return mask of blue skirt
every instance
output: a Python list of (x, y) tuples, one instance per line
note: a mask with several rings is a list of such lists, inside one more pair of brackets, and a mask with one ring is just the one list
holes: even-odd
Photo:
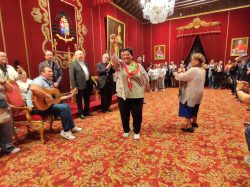
[(179, 106), (179, 117), (183, 117), (188, 118), (197, 117), (197, 116), (199, 109), (199, 104), (197, 104), (193, 107), (191, 107), (187, 106), (187, 103), (183, 104), (180, 101)]

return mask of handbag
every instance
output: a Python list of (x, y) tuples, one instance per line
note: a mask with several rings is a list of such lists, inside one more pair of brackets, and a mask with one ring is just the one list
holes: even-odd
[(11, 119), (11, 116), (8, 108), (7, 107), (5, 108), (0, 108), (0, 125), (4, 125), (9, 123)]

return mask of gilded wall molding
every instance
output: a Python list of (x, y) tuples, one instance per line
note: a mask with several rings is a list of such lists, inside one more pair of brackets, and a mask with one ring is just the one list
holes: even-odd
[(77, 4), (79, 8), (78, 10), (77, 8), (77, 24), (78, 36), (79, 34), (78, 39), (78, 49), (80, 49), (85, 50), (83, 49), (84, 37), (82, 36), (86, 36), (88, 32), (87, 27), (83, 24), (82, 23), (82, 14), (81, 16), (82, 10), (82, 3), (81, 5), (80, 0), (77, 0)]
[(43, 19), (42, 13), (41, 13), (39, 8), (35, 8), (35, 6), (32, 10), (31, 14), (36, 22), (41, 23), (42, 23), (42, 17)]
[(7, 52), (5, 40), (4, 30), (3, 25), (2, 14), (1, 7), (0, 10), (0, 27), (2, 35), (3, 45), (5, 54), (6, 53), (7, 55)]
[[(68, 59), (70, 54), (69, 51), (56, 51), (56, 46), (54, 45), (55, 41), (53, 41), (52, 36), (52, 32), (50, 20), (50, 13), (49, 0), (38, 0), (38, 3), (39, 7), (33, 7), (31, 14), (33, 17), (35, 22), (41, 24), (41, 29), (42, 33), (44, 36), (44, 40), (42, 44), (42, 51), (45, 52), (48, 48), (47, 49), (49, 43), (51, 46), (52, 52), (53, 50), (55, 54), (54, 57), (55, 61), (64, 69), (68, 68), (70, 63)], [(70, 49), (73, 50), (79, 49), (84, 50), (83, 46), (84, 40), (84, 36), (86, 36), (88, 32), (87, 28), (86, 27), (82, 22), (82, 5), (80, 1), (81, 0), (76, 0), (77, 6), (75, 5), (71, 5), (76, 8), (76, 16), (77, 36), (77, 44), (76, 49)]]
[(201, 27), (213, 26), (217, 26), (221, 25), (221, 22), (208, 22), (208, 23), (204, 21), (203, 22), (200, 18), (196, 17), (198, 18), (194, 18), (193, 20), (194, 21), (188, 24), (188, 25), (176, 28), (176, 30), (181, 30), (194, 29), (192, 28), (197, 29)]

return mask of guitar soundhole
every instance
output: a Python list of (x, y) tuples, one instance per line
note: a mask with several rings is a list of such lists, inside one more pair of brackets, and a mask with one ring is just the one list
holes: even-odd
[(56, 94), (53, 94), (51, 95), (53, 99), (56, 99)]

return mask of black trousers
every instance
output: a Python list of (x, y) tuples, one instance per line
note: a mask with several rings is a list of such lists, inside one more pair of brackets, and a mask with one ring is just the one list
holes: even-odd
[(103, 88), (100, 88), (101, 102), (101, 107), (103, 111), (107, 111), (107, 108), (108, 110), (110, 106), (112, 101), (113, 87), (113, 81), (108, 79), (107, 80)]
[(130, 118), (130, 112), (131, 112), (133, 120), (133, 130), (135, 134), (139, 134), (140, 132), (142, 120), (143, 99), (144, 98), (128, 99), (125, 100), (119, 97), (118, 98), (118, 105), (120, 112), (123, 128), (124, 132), (126, 133), (130, 132), (130, 128), (129, 124)]
[[(89, 84), (87, 84), (85, 89), (83, 90), (78, 90), (78, 92), (76, 96), (76, 100), (77, 104), (78, 112), (79, 115), (83, 114), (84, 115), (88, 115), (90, 112), (90, 99), (91, 91), (88, 85)], [(84, 98), (84, 111), (83, 109), (82, 102), (82, 98)]]

